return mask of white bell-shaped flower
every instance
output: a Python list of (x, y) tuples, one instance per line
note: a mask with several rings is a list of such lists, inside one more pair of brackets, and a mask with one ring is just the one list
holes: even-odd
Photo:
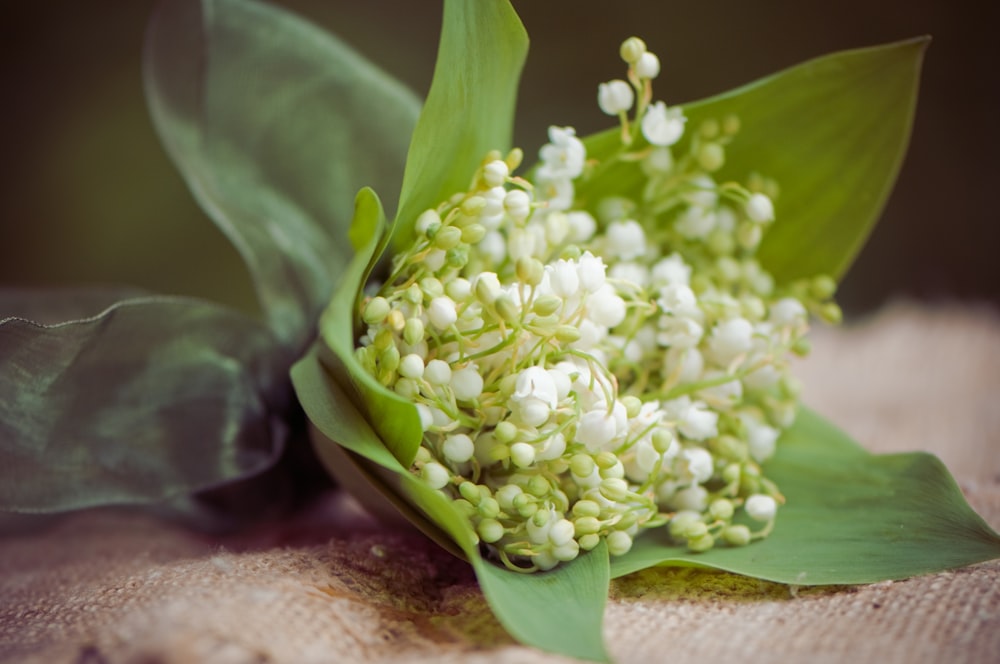
[(664, 102), (658, 101), (648, 108), (641, 121), (641, 132), (648, 142), (655, 146), (665, 147), (672, 145), (678, 141), (683, 134), (686, 119), (681, 108), (676, 106), (668, 109)]
[(550, 126), (548, 132), (550, 142), (544, 145), (539, 151), (540, 163), (537, 173), (537, 177), (543, 180), (573, 179), (579, 176), (583, 171), (586, 159), (586, 150), (582, 142), (575, 136), (575, 130), (571, 127), (562, 127)]
[(613, 116), (630, 111), (634, 101), (634, 91), (628, 83), (618, 78), (598, 85), (598, 105), (605, 114)]

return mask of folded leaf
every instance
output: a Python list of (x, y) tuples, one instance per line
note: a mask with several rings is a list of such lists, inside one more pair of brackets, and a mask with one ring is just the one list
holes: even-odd
[[(726, 151), (725, 165), (717, 174), (718, 181), (744, 181), (755, 171), (778, 182), (781, 193), (775, 204), (776, 222), (764, 237), (757, 259), (781, 282), (827, 273), (838, 279), (847, 270), (879, 216), (898, 174), (907, 146), (914, 115), (922, 57), (929, 38), (918, 38), (881, 46), (841, 52), (818, 58), (709, 99), (684, 105), (690, 134), (706, 119), (721, 120), (732, 113), (739, 118), (741, 129)], [(636, 163), (616, 163), (589, 188), (581, 187), (580, 194), (594, 203), (608, 194), (626, 195), (640, 190), (642, 175)], [(620, 149), (619, 130), (610, 130), (587, 138), (588, 156), (605, 160)], [(687, 149), (684, 141), (676, 150)]]
[(608, 554), (604, 545), (550, 572), (525, 575), (499, 567), (482, 559), (478, 546), (478, 539), (466, 519), (443, 494), (428, 487), (410, 473), (392, 456), (328, 370), (319, 360), (319, 351), (315, 349), (293, 366), (292, 377), (299, 400), (315, 428), (313, 444), (330, 473), (342, 481), (364, 487), (356, 496), (372, 511), (381, 514), (391, 514), (391, 505), (398, 507), (410, 522), (438, 541), (455, 553), (460, 553), (472, 563), (485, 596), (498, 619), (513, 636), (526, 644), (549, 651), (596, 661), (608, 661), (602, 642), (601, 623), (609, 587)]
[(465, 190), (474, 171), (489, 150), (510, 150), (518, 82), (527, 51), (528, 39), (522, 24), (508, 1), (445, 0), (441, 37), (432, 84), (409, 149), (393, 238), (394, 248), (405, 247), (413, 240), (413, 223), (420, 213), (439, 204), (455, 192)]
[[(360, 365), (355, 355), (355, 306), (385, 231), (385, 217), (379, 200), (372, 190), (365, 188), (357, 196), (351, 234), (356, 249), (320, 322), (321, 334), (333, 356), (326, 364), (336, 372), (341, 384), (364, 412), (389, 451), (406, 467), (411, 463), (422, 438), (422, 431), (419, 416), (413, 404), (381, 385)], [(325, 353), (320, 357), (328, 357), (330, 353)]]
[(803, 408), (794, 426), (780, 439), (775, 457), (765, 465), (766, 475), (778, 484), (788, 501), (779, 511), (774, 531), (765, 539), (742, 548), (720, 548), (696, 555), (670, 543), (664, 533), (645, 533), (626, 556), (612, 558), (612, 575), (619, 576), (657, 564), (704, 566), (783, 583), (806, 585), (864, 583), (901, 578), (953, 568), (1000, 557), (1000, 537), (969, 507), (951, 476), (938, 459), (925, 453), (871, 455), (817, 414)]
[(252, 275), (263, 308), (273, 329), (283, 341), (300, 349), (313, 333), (315, 320), (352, 254), (347, 235), (354, 195), (364, 184), (396, 192), (410, 136), (419, 111), (419, 101), (407, 90), (329, 34), (279, 8), (246, 0), (169, 0), (162, 5), (150, 28), (145, 55), (145, 76), (148, 100), (157, 130), (200, 204), (240, 251)]
[[(286, 373), (290, 355), (281, 351), (272, 332), (253, 319), (206, 302), (187, 298), (146, 296), (119, 301), (89, 317), (48, 325), (14, 317), (0, 321), (0, 509), (20, 511), (57, 511), (103, 504), (160, 502), (253, 475), (273, 465), (284, 447), (291, 408)], [(5, 310), (18, 309), (17, 303), (0, 304)]]

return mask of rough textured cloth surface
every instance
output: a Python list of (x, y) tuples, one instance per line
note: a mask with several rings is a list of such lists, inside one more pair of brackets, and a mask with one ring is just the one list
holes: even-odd
[[(207, 538), (141, 513), (105, 509), (76, 513), (38, 531), (0, 539), (0, 657), (3, 661), (96, 663), (405, 662), (547, 662), (568, 661), (514, 644), (491, 615), (467, 567), (416, 534), (381, 529), (341, 495), (335, 495), (289, 522), (226, 538)], [(869, 586), (797, 589), (716, 572), (682, 569), (648, 570), (614, 582), (604, 628), (610, 651), (617, 662), (880, 662), (1000, 662), (1000, 561), (955, 571)], [(841, 425), (873, 451), (927, 450), (938, 454), (955, 475), (972, 505), (996, 530), (1000, 525), (1000, 319), (990, 312), (953, 309), (929, 311), (899, 305), (862, 324), (840, 330), (815, 330), (813, 355), (798, 366), (806, 402)]]

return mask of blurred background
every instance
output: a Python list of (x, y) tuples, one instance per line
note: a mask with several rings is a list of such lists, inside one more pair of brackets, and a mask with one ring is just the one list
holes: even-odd
[[(700, 99), (827, 52), (931, 34), (911, 149), (883, 218), (842, 286), (839, 298), (849, 317), (858, 318), (899, 297), (1000, 305), (999, 122), (1000, 42), (993, 33), (1000, 17), (999, 3), (933, 0), (844, 0), (827, 3), (792, 1), (611, 2), (591, 0), (514, 0), (533, 42), (523, 80), (515, 140), (531, 157), (544, 140), (548, 124), (573, 124), (582, 135), (609, 125), (596, 106), (596, 84), (624, 73), (617, 55), (620, 40), (637, 33), (664, 62), (656, 93), (670, 104)], [(141, 41), (154, 0), (91, 0), (79, 3), (31, 3), (2, 0), (0, 4), (0, 80), (3, 86), (0, 123), (0, 285), (132, 284), (160, 292), (193, 294), (253, 309), (253, 296), (239, 258), (195, 204), (157, 140), (146, 111), (141, 80)], [(423, 96), (430, 84), (440, 19), (439, 2), (405, 0), (354, 2), (323, 0), (287, 0), (281, 3), (337, 33)]]

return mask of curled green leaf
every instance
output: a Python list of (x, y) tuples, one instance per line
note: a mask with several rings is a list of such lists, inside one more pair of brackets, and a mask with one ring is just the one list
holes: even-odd
[[(286, 444), (290, 406), (286, 374), (289, 359), (266, 327), (243, 315), (206, 302), (179, 297), (145, 296), (119, 300), (120, 291), (107, 295), (115, 302), (85, 317), (43, 325), (17, 316), (0, 320), (0, 450), (0, 509), (33, 512), (68, 510), (103, 504), (161, 502), (258, 474), (273, 464)], [(78, 293), (67, 294), (75, 301), (68, 308), (79, 308)], [(105, 299), (98, 293), (90, 293), (91, 304)], [(14, 301), (5, 310), (23, 311)], [(58, 308), (51, 293), (47, 298), (52, 309)]]

